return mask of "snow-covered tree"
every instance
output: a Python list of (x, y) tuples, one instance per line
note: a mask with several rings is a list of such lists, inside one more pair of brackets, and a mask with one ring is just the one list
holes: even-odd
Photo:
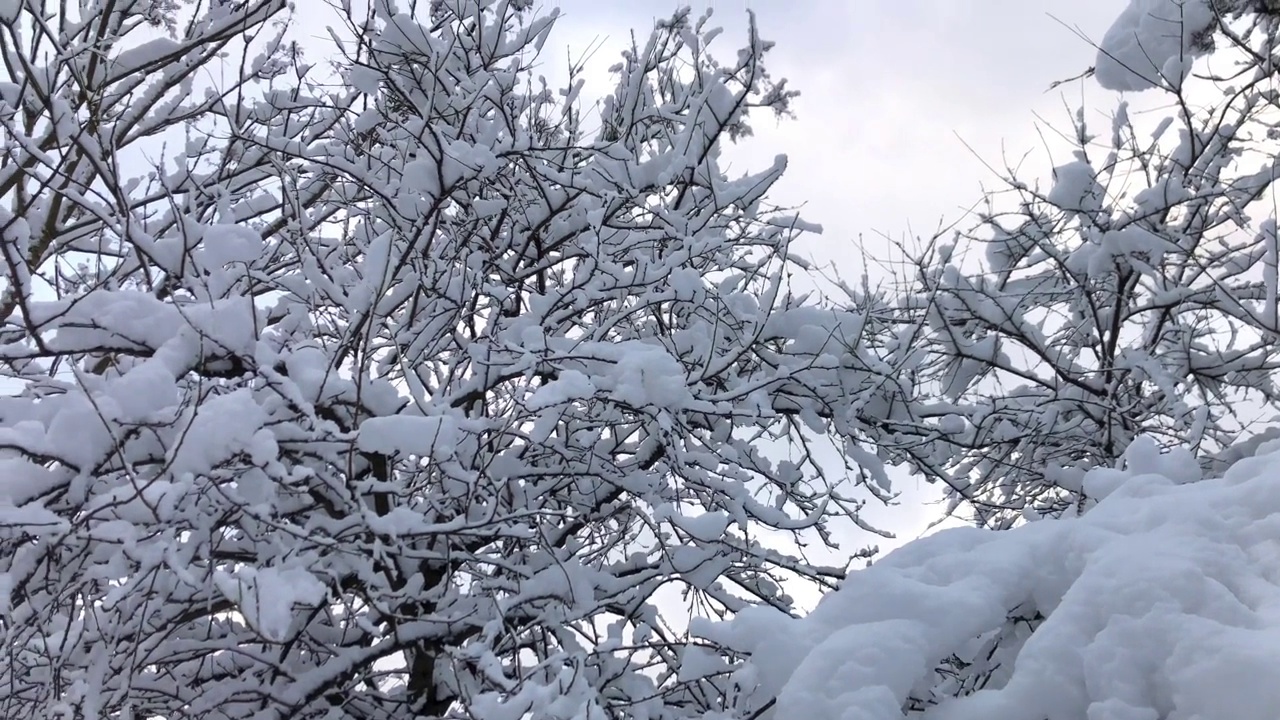
[[(918, 467), (949, 485), (953, 501), (970, 503), (983, 523), (1003, 528), (1024, 515), (1060, 514), (1082, 501), (1081, 477), (1086, 468), (1115, 463), (1135, 438), (1146, 433), (1169, 445), (1187, 444), (1206, 460), (1224, 449), (1280, 398), (1274, 377), (1280, 365), (1277, 331), (1277, 232), (1274, 189), (1280, 128), (1272, 56), (1276, 49), (1276, 16), (1255, 14), (1233, 20), (1207, 10), (1207, 20), (1186, 33), (1188, 56), (1215, 39), (1219, 47), (1199, 78), (1169, 69), (1160, 82), (1159, 116), (1131, 114), (1123, 102), (1099, 131), (1079, 112), (1065, 138), (1071, 157), (1057, 160), (1051, 180), (1043, 186), (1009, 169), (1004, 192), (990, 194), (975, 230), (932, 243), (920, 257), (909, 306), (927, 314), (930, 362), (923, 376), (941, 396), (929, 414), (944, 417), (934, 431), (948, 441), (918, 454)], [(1108, 35), (1102, 58), (1124, 58), (1130, 44), (1148, 48), (1153, 62), (1169, 34), (1156, 32), (1172, 9), (1138, 24), (1127, 12)], [(1112, 87), (1123, 87), (1122, 68), (1099, 61), (1099, 76)], [(1191, 3), (1167, 3), (1192, 17)], [(1127, 45), (1121, 41), (1144, 28), (1149, 31)], [(1164, 49), (1169, 63), (1182, 56)]]
[[(310, 66), (287, 40), (286, 0), (50, 3), (0, 2), (3, 266), (0, 364), (8, 383), (0, 407), (0, 714), (5, 717), (220, 718), (675, 718), (719, 710), (738, 692), (717, 649), (687, 643), (680, 624), (658, 611), (662, 593), (719, 616), (756, 604), (791, 613), (784, 580), (834, 586), (844, 571), (805, 560), (803, 544), (824, 542), (888, 484), (866, 441), (907, 411), (903, 347), (865, 338), (870, 312), (831, 308), (789, 290), (792, 239), (810, 227), (766, 197), (786, 164), (731, 178), (719, 162), (726, 141), (748, 135), (755, 112), (785, 113), (793, 93), (765, 71), (766, 44), (752, 26), (746, 46), (722, 64), (707, 51), (717, 32), (681, 12), (622, 58), (613, 92), (591, 110), (578, 83), (554, 93), (532, 75), (554, 23), (521, 0), (440, 0), (409, 14), (381, 0), (334, 32), (333, 67)], [(814, 455), (822, 442), (861, 462), (834, 469)]]

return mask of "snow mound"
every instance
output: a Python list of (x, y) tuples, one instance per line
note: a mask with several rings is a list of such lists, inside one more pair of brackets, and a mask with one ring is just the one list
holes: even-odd
[(1209, 0), (1130, 0), (1129, 4), (1106, 33), (1101, 43), (1095, 68), (1095, 78), (1105, 88), (1118, 91), (1139, 91), (1168, 85), (1179, 86), (1189, 73), (1194, 60), (1204, 46), (1202, 38), (1215, 22), (1216, 16)]
[(808, 616), (797, 620), (767, 609), (753, 609), (726, 623), (700, 623), (694, 632), (751, 655), (734, 677), (739, 687), (756, 689), (741, 711), (747, 717), (777, 699), (761, 719), (858, 720), (918, 717), (940, 720), (1015, 720), (1028, 718), (1110, 720), (1221, 718), (1271, 720), (1280, 702), (1280, 443), (1263, 444), (1258, 455), (1237, 461), (1220, 479), (1196, 480), (1173, 467), (1178, 455), (1154, 453), (1147, 442), (1126, 457), (1126, 468), (1097, 470), (1094, 485), (1107, 486), (1107, 495), (1078, 518), (1041, 521), (1001, 533), (957, 528), (912, 543), (852, 577)]

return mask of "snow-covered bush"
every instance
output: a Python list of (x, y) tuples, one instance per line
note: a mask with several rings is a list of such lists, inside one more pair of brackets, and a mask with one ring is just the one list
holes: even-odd
[[(286, 44), (285, 0), (83, 3), (0, 3), (0, 47), (11, 80), (0, 86), (3, 294), (0, 298), (0, 367), (8, 379), (0, 410), (0, 709), (2, 717), (398, 719), (460, 713), (479, 718), (670, 718), (716, 710), (731, 691), (717, 649), (687, 647), (680, 625), (657, 612), (660, 591), (720, 615), (758, 603), (790, 612), (783, 579), (832, 586), (845, 573), (807, 561), (795, 540), (830, 543), (833, 522), (857, 523), (862, 501), (887, 486), (883, 470), (862, 442), (908, 410), (892, 346), (863, 340), (868, 313), (835, 309), (789, 292), (790, 242), (810, 225), (769, 205), (767, 193), (787, 163), (731, 178), (719, 164), (724, 142), (748, 134), (753, 112), (785, 113), (792, 93), (762, 65), (768, 46), (752, 28), (747, 46), (722, 64), (708, 52), (715, 32), (684, 12), (661, 25), (616, 68), (617, 87), (594, 111), (577, 100), (580, 83), (557, 95), (531, 75), (554, 24), (521, 0), (440, 0), (413, 17), (377, 0), (330, 51), (338, 78)], [(832, 442), (866, 465), (830, 475), (810, 448)], [(787, 462), (765, 456), (762, 441), (791, 443)]]
[(1257, 54), (1223, 54), (1241, 58), (1230, 82), (1207, 79), (1165, 85), (1167, 115), (1131, 114), (1123, 102), (1101, 130), (1088, 124), (1083, 109), (1063, 137), (1070, 146), (1044, 187), (1009, 169), (1003, 192), (990, 194), (975, 229), (933, 244), (918, 257), (918, 272), (911, 280), (909, 307), (928, 316), (931, 363), (923, 375), (941, 397), (927, 414), (944, 418), (935, 431), (950, 442), (916, 454), (917, 466), (949, 486), (953, 501), (970, 503), (984, 523), (1003, 528), (1025, 514), (1060, 514), (1082, 500), (1081, 475), (1089, 467), (1112, 464), (1138, 435), (1158, 436), (1165, 445), (1189, 444), (1205, 461), (1251, 430), (1248, 423), (1273, 414), (1280, 358), (1277, 331), (1277, 239), (1274, 197), (1279, 132), (1273, 69), (1263, 59), (1273, 50), (1275, 32), (1252, 37)]
[(1188, 720), (1199, 719), (1268, 720), (1280, 705), (1280, 585), (1280, 446), (1273, 442), (1231, 467), (1223, 478), (1199, 480), (1189, 450), (1160, 454), (1154, 441), (1144, 439), (1131, 445), (1122, 469), (1095, 468), (1083, 481), (1101, 501), (1080, 517), (1036, 522), (1000, 533), (971, 528), (947, 529), (894, 551), (868, 569), (854, 573), (809, 616), (797, 620), (765, 608), (751, 609), (728, 623), (698, 623), (694, 632), (751, 656), (732, 678), (750, 690), (729, 713), (740, 718), (817, 720), (919, 718), (931, 720)]

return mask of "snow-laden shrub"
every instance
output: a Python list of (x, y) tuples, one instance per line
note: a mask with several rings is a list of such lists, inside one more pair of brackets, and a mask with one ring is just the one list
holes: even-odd
[(945, 530), (905, 546), (849, 578), (808, 616), (798, 620), (767, 609), (751, 609), (727, 624), (699, 624), (696, 632), (751, 656), (732, 677), (745, 692), (734, 712), (737, 717), (817, 720), (919, 718), (934, 720), (1195, 720), (1199, 719), (1268, 720), (1280, 705), (1280, 446), (1269, 442), (1216, 478), (1199, 480), (1194, 461), (1185, 450), (1161, 454), (1151, 440), (1131, 445), (1122, 469), (1095, 468), (1084, 480), (1102, 500), (1077, 517), (1044, 520), (999, 533), (968, 528)]

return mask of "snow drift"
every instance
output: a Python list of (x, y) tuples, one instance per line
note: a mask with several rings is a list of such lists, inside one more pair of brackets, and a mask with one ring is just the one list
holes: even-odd
[(941, 720), (1023, 720), (1027, 718), (1111, 720), (1271, 719), (1280, 701), (1280, 442), (1272, 441), (1230, 467), (1222, 478), (1200, 480), (1189, 452), (1159, 453), (1152, 442), (1134, 443), (1122, 469), (1094, 469), (1084, 481), (1095, 504), (1076, 518), (1035, 522), (1003, 533), (955, 528), (912, 543), (855, 575), (804, 619), (793, 619), (765, 608), (755, 608), (724, 624), (700, 624), (697, 633), (751, 655), (734, 677), (738, 687), (755, 689), (743, 712), (749, 715), (777, 701), (761, 718), (869, 720), (910, 716)]

